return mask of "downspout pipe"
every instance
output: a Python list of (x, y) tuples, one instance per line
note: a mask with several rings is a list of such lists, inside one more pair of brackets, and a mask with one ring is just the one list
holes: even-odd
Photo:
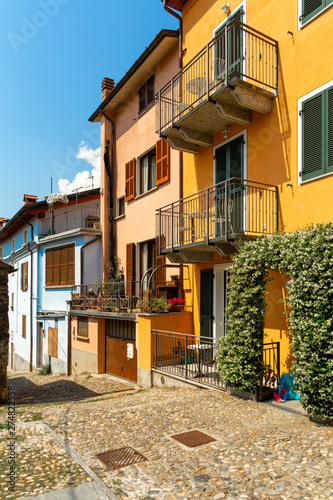
[[(114, 161), (114, 149), (115, 125), (114, 121), (110, 118), (103, 112), (102, 108), (100, 108), (100, 112), (111, 125), (111, 147), (110, 172), (107, 168), (107, 177), (108, 195), (108, 211), (109, 233), (109, 246), (108, 259), (114, 272), (114, 263), (114, 246), (113, 223), (113, 183)], [(110, 141), (106, 141), (105, 149), (110, 145)]]
[(28, 242), (27, 247), (31, 255), (30, 266), (30, 360), (29, 369), (31, 373), (33, 369), (33, 252), (30, 248), (30, 241), (33, 242), (34, 236), (33, 229), (33, 225), (29, 222), (25, 220), (20, 217), (18, 217), (21, 221), (29, 225), (31, 229), (31, 240)]
[[(183, 28), (182, 17), (169, 7), (168, 6), (168, 0), (162, 0), (165, 11), (169, 13), (179, 21), (179, 69), (181, 70), (183, 66), (183, 50), (182, 46), (183, 42)], [(182, 199), (184, 197), (183, 190), (183, 152), (179, 151), (179, 199)], [(183, 283), (183, 266), (179, 266), (181, 283)], [(180, 79), (180, 84), (181, 86), (182, 79)], [(183, 296), (182, 289), (181, 291)]]

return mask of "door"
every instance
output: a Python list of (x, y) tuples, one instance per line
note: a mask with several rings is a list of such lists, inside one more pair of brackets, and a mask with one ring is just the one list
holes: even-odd
[[(244, 231), (244, 198), (245, 188), (244, 183), (240, 179), (244, 179), (244, 145), (245, 143), (243, 135), (237, 138), (228, 142), (215, 151), (215, 179), (214, 198), (216, 218), (215, 236), (221, 236), (239, 233)], [(228, 183), (219, 184), (228, 180)], [(227, 222), (227, 232), (225, 225)], [(233, 178), (237, 179), (229, 181)]]
[(137, 381), (137, 352), (135, 340), (135, 321), (117, 320), (106, 320), (106, 372), (135, 382)]
[(226, 335), (227, 331), (227, 307), (228, 297), (227, 293), (228, 287), (228, 283), (230, 272), (228, 269), (229, 264), (220, 264), (215, 266), (214, 267), (214, 298), (213, 302), (214, 304), (213, 313), (214, 317), (213, 322), (213, 335), (214, 339), (216, 339)]
[[(214, 80), (225, 80), (227, 71), (228, 76), (228, 80), (235, 77), (240, 77), (243, 72), (242, 68), (243, 52), (243, 41), (242, 30), (237, 23), (232, 23), (234, 20), (242, 22), (244, 13), (242, 9), (239, 9), (222, 28), (215, 33), (215, 37), (219, 37), (215, 45), (214, 68)], [(228, 45), (226, 48), (226, 39), (228, 41)]]
[(200, 337), (212, 337), (213, 335), (212, 327), (213, 317), (213, 269), (205, 269), (200, 271)]
[(36, 367), (39, 368), (42, 366), (43, 362), (43, 323), (41, 322), (37, 322), (37, 331), (36, 352)]

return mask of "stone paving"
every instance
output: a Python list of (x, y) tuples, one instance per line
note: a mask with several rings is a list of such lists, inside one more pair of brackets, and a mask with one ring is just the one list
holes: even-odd
[[(6, 492), (0, 494), (0, 498), (16, 498), (36, 495), (41, 492), (89, 481), (91, 477), (73, 461), (49, 435), (46, 424), (67, 444), (119, 499), (157, 500), (200, 499), (294, 499), (333, 499), (333, 428), (310, 422), (307, 417), (285, 412), (276, 407), (240, 399), (223, 392), (189, 387), (170, 389), (133, 390), (104, 395), (97, 399), (19, 408), (17, 434), (24, 437), (17, 445), (25, 446), (17, 461), (27, 460), (29, 446), (38, 451), (38, 461), (33, 455), (28, 476), (17, 475), (20, 486), (12, 497)], [(131, 446), (147, 457), (147, 461), (112, 471), (96, 458), (97, 453), (124, 447)], [(196, 429), (211, 436), (217, 440), (195, 448), (189, 448), (172, 439), (172, 435)], [(40, 459), (46, 443), (46, 455), (53, 449), (53, 459)], [(37, 484), (43, 472), (46, 487)], [(4, 421), (5, 407), (0, 410), (0, 422)], [(32, 424), (18, 422), (32, 420)], [(42, 468), (36, 471), (36, 462)], [(46, 484), (49, 476), (53, 483)]]

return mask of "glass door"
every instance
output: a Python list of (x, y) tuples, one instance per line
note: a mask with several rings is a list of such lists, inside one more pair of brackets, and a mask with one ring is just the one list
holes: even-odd
[(240, 136), (217, 149), (215, 153), (215, 185), (214, 189), (215, 219), (215, 236), (220, 237), (244, 231), (244, 182), (241, 180), (244, 176), (244, 137)]

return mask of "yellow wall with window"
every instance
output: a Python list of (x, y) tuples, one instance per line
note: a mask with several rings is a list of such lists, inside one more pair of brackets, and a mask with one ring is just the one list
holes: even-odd
[[(244, 10), (244, 22), (251, 27), (278, 41), (278, 95), (274, 98), (272, 112), (266, 115), (252, 111), (252, 121), (248, 126), (232, 124), (229, 139), (246, 129), (246, 179), (278, 186), (279, 200), (279, 228), (288, 232), (315, 223), (327, 223), (333, 220), (332, 198), (333, 184), (333, 165), (331, 171), (327, 167), (326, 175), (303, 182), (299, 174), (302, 170), (302, 118), (299, 114), (303, 99), (317, 89), (333, 86), (332, 72), (333, 56), (331, 37), (331, 28), (333, 24), (333, 3), (327, 2), (327, 8), (320, 12), (302, 26), (300, 20), (302, 2), (255, 0), (247, 0), (243, 2), (230, 1), (231, 15), (241, 6)], [(222, 2), (211, 0), (188, 0), (182, 10), (183, 28), (183, 64), (188, 63), (213, 37), (214, 30), (228, 17), (222, 11)], [(213, 136), (213, 147), (200, 146), (198, 154), (183, 153), (183, 180), (184, 198), (212, 185), (214, 181), (213, 168), (214, 147), (225, 142), (221, 131)], [(266, 322), (266, 338), (281, 342), (281, 368), (287, 368), (290, 360), (289, 338), (281, 305), (276, 300), (284, 295), (283, 277), (279, 276), (269, 284), (268, 306)], [(193, 264), (192, 269), (192, 296), (187, 299), (193, 303), (194, 332), (200, 333), (200, 269), (214, 266), (213, 262), (208, 264)], [(333, 91), (331, 97), (326, 140), (330, 142), (331, 159), (333, 164)], [(221, 257), (214, 255), (214, 263), (223, 262)], [(317, 137), (315, 121), (313, 127), (313, 141)], [(312, 141), (311, 127), (308, 133)]]

